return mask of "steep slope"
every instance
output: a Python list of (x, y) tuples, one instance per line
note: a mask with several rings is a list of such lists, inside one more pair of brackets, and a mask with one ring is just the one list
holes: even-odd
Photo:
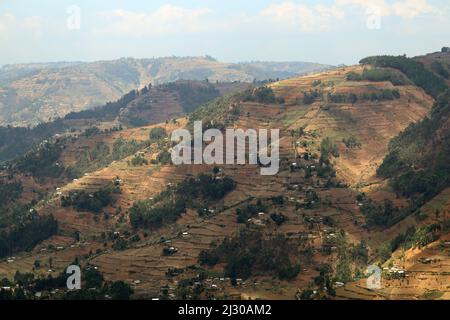
[(296, 75), (330, 67), (324, 65), (309, 63), (271, 63), (245, 64), (245, 68), (238, 64), (225, 63), (217, 61), (209, 57), (191, 57), (179, 58), (170, 58), (140, 59), (125, 58), (109, 61), (101, 61), (89, 63), (64, 63), (7, 65), (0, 68), (0, 125), (27, 126), (49, 121), (58, 117), (64, 117), (67, 113), (88, 109), (117, 99), (131, 90), (144, 87), (150, 83), (156, 85), (179, 80), (201, 80), (208, 79), (214, 82), (231, 82), (235, 81), (248, 82), (265, 78)]
[(444, 49), (442, 51), (422, 56), (416, 57), (415, 60), (419, 61), (424, 64), (426, 68), (430, 70), (447, 82), (447, 86), (450, 86), (450, 53)]

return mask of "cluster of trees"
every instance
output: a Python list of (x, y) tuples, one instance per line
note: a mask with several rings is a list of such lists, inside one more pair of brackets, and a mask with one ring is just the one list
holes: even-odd
[(166, 194), (166, 198), (156, 203), (153, 201), (141, 201), (135, 202), (129, 211), (130, 223), (135, 228), (158, 229), (164, 225), (176, 222), (176, 221), (186, 210), (186, 203), (184, 199), (173, 194)]
[(377, 67), (398, 69), (402, 72), (416, 85), (424, 89), (424, 91), (433, 97), (436, 98), (448, 88), (443, 80), (443, 79), (436, 75), (431, 71), (427, 70), (424, 65), (420, 62), (405, 56), (373, 56), (361, 60), (359, 64), (365, 64)]
[(230, 177), (226, 177), (220, 178), (210, 174), (200, 174), (196, 179), (192, 177), (188, 178), (183, 181), (177, 186), (176, 191), (179, 195), (184, 195), (188, 198), (192, 198), (193, 199), (201, 197), (203, 200), (210, 201), (216, 201), (222, 199), (225, 195), (231, 191), (236, 187), (236, 183)]
[(15, 287), (14, 293), (12, 290), (6, 291), (0, 289), (0, 300), (29, 300), (38, 299), (35, 295), (36, 292), (44, 293), (42, 299), (47, 299), (50, 297), (49, 292), (59, 289), (58, 293), (53, 296), (54, 299), (71, 300), (104, 300), (107, 296), (113, 300), (128, 300), (134, 292), (130, 285), (122, 281), (113, 281), (109, 282), (105, 281), (100, 271), (90, 266), (83, 268), (81, 273), (82, 277), (82, 289), (79, 290), (67, 291), (66, 284), (69, 275), (63, 272), (54, 277), (51, 274), (46, 277), (37, 277), (31, 273), (21, 273), (17, 271), (12, 282), (5, 278), (0, 281), (0, 286)]
[(405, 249), (408, 249), (412, 247), (423, 247), (439, 239), (440, 235), (446, 233), (450, 230), (450, 219), (440, 223), (435, 223), (425, 226), (418, 228), (414, 226), (409, 227), (405, 232), (397, 235), (390, 243), (389, 251), (393, 252), (397, 249), (401, 247)]
[(93, 136), (99, 133), (100, 133), (100, 129), (96, 126), (91, 126), (93, 127), (90, 127), (86, 129), (85, 130), (83, 134), (86, 138), (92, 137)]
[(0, 257), (8, 256), (16, 252), (27, 250), (30, 250), (40, 242), (56, 234), (58, 228), (56, 220), (50, 215), (46, 216), (42, 216), (35, 213), (30, 213), (30, 206), (22, 206), (12, 209), (6, 209), (9, 211), (6, 212), (0, 208), (0, 219), (5, 215), (9, 216), (8, 220), (9, 222), (7, 226), (3, 226), (0, 233)]
[(133, 139), (131, 140), (126, 140), (122, 138), (117, 138), (119, 139), (116, 139), (113, 145), (112, 154), (112, 160), (119, 160), (129, 156), (135, 153), (139, 150), (145, 145)]
[(67, 120), (92, 119), (95, 119), (100, 121), (111, 120), (115, 119), (119, 114), (120, 110), (125, 107), (139, 95), (139, 92), (135, 90), (132, 90), (120, 98), (116, 101), (107, 103), (103, 106), (97, 107), (93, 109), (90, 109), (76, 112), (72, 112), (66, 115), (64, 119)]
[(437, 61), (434, 61), (430, 66), (432, 70), (442, 77), (446, 79), (450, 79), (450, 75), (448, 70), (448, 66), (447, 64), (447, 69), (441, 62)]
[(156, 128), (152, 128), (149, 134), (149, 136), (150, 140), (155, 141), (165, 138), (167, 135), (167, 134), (166, 130), (162, 127), (154, 127)]
[(334, 94), (328, 93), (328, 101), (335, 103), (349, 103), (353, 104), (359, 101), (388, 101), (398, 99), (400, 98), (400, 93), (398, 89), (385, 89), (374, 92), (367, 93), (367, 92), (360, 95), (359, 96), (353, 93), (347, 94)]
[(220, 200), (229, 192), (235, 188), (235, 183), (231, 178), (227, 177), (220, 179), (218, 177), (208, 174), (202, 174), (195, 178), (191, 177), (184, 180), (175, 186), (167, 188), (152, 200), (135, 202), (130, 209), (130, 222), (134, 228), (144, 228), (157, 229), (166, 224), (173, 223), (185, 212), (187, 207), (198, 208), (204, 208), (208, 202)]
[(110, 185), (93, 192), (88, 192), (84, 190), (78, 191), (73, 191), (69, 193), (69, 195), (61, 197), (61, 205), (64, 207), (73, 206), (76, 210), (81, 211), (99, 212), (105, 207), (114, 203), (115, 199), (113, 195), (119, 193), (120, 193), (120, 187), (115, 185)]
[(23, 189), (22, 185), (20, 181), (16, 181), (10, 182), (0, 181), (0, 207), (1, 207), (12, 201), (16, 200), (22, 193)]
[(239, 278), (246, 279), (252, 276), (272, 274), (280, 279), (290, 280), (295, 278), (299, 274), (300, 266), (292, 261), (289, 254), (292, 250), (289, 240), (283, 235), (279, 235), (267, 238), (259, 231), (246, 228), (241, 231), (238, 235), (232, 238), (227, 238), (218, 246), (207, 251), (202, 251), (199, 255), (199, 264), (204, 265), (213, 266), (219, 263), (225, 263), (224, 272), (226, 276), (234, 279)]
[(430, 116), (417, 123), (412, 124), (389, 143), (389, 152), (378, 169), (377, 174), (381, 177), (390, 178), (391, 184), (395, 191), (405, 196), (411, 197), (415, 197), (419, 202), (423, 202), (432, 198), (442, 190), (450, 185), (450, 131), (447, 125), (447, 122), (450, 116), (450, 89), (438, 98), (431, 111)]
[(136, 155), (132, 158), (131, 163), (131, 165), (134, 166), (138, 166), (147, 165), (148, 163), (148, 161), (141, 155)]
[(363, 80), (376, 82), (389, 81), (394, 85), (405, 85), (411, 82), (400, 73), (390, 69), (378, 68), (373, 68), (371, 69), (364, 69), (362, 73), (360, 74), (353, 71), (348, 73), (346, 77), (348, 81), (363, 81)]
[(257, 204), (250, 204), (244, 207), (245, 208), (240, 208), (236, 209), (237, 221), (237, 223), (245, 223), (251, 218), (258, 215), (259, 212), (265, 212), (267, 208), (266, 205), (265, 206), (259, 198), (256, 203)]
[(161, 86), (163, 90), (164, 89), (173, 91), (177, 93), (179, 97), (180, 102), (184, 112), (189, 113), (193, 111), (205, 103), (209, 101), (213, 100), (221, 95), (219, 90), (212, 84), (205, 82), (201, 83), (189, 81), (179, 81), (165, 84)]
[(298, 208), (311, 209), (315, 208), (320, 205), (320, 198), (317, 193), (313, 190), (309, 190), (305, 192), (305, 199), (303, 204), (296, 204), (297, 209)]
[(251, 91), (248, 90), (237, 94), (231, 94), (220, 97), (196, 109), (196, 110), (189, 114), (189, 127), (192, 128), (195, 121), (202, 121), (204, 130), (211, 128), (215, 128), (221, 130), (226, 128), (235, 120), (237, 116), (235, 112), (230, 112), (230, 106), (234, 106), (235, 110), (239, 111), (238, 107), (240, 101), (245, 100), (251, 95)]
[(243, 97), (243, 101), (251, 101), (259, 103), (268, 103), (266, 104), (280, 103), (280, 104), (284, 103), (284, 99), (282, 98), (277, 98), (271, 88), (266, 86), (262, 86), (251, 90), (247, 90), (245, 96)]
[(330, 163), (331, 156), (335, 157), (339, 157), (339, 151), (337, 145), (332, 141), (330, 137), (326, 137), (321, 141), (320, 150), (321, 155), (319, 160), (320, 164), (324, 163), (326, 164)]
[(68, 128), (62, 119), (58, 119), (52, 122), (39, 124), (32, 128), (6, 126), (8, 127), (0, 127), (0, 160), (10, 160), (29, 151), (34, 146), (44, 140), (49, 138), (55, 134), (63, 131)]
[(316, 89), (314, 90), (310, 90), (309, 92), (305, 92), (304, 91), (302, 100), (303, 104), (308, 105), (312, 104), (315, 101), (320, 97), (322, 97), (323, 93)]
[(395, 224), (410, 214), (414, 211), (415, 207), (409, 207), (399, 208), (394, 205), (391, 200), (385, 199), (382, 204), (379, 204), (371, 200), (372, 199), (365, 198), (362, 203), (360, 207), (361, 212), (366, 216), (366, 222), (368, 226), (376, 226), (389, 227)]
[(361, 143), (356, 137), (352, 136), (351, 136), (347, 138), (343, 138), (342, 141), (345, 145), (346, 147), (350, 149), (361, 148)]
[(61, 164), (57, 163), (61, 153), (62, 147), (59, 143), (55, 142), (44, 141), (26, 154), (15, 159), (11, 164), (11, 169), (29, 173), (37, 178), (54, 177), (60, 177), (64, 172), (65, 168)]
[(170, 164), (172, 160), (171, 159), (171, 153), (165, 150), (164, 150), (157, 154), (157, 158), (151, 161), (154, 164), (161, 164), (165, 165), (166, 164)]

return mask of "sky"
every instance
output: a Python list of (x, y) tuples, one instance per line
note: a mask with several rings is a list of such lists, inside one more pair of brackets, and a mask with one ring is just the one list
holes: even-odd
[(263, 60), (268, 61), (305, 61), (332, 64), (354, 64), (366, 56), (378, 54), (405, 54), (412, 56), (438, 51), (443, 46), (450, 46), (450, 2), (446, 0), (346, 0), (291, 1), (251, 0), (193, 0), (187, 1), (129, 0), (0, 0), (0, 65), (18, 63), (62, 61), (89, 61), (114, 59), (122, 57), (146, 58), (166, 56), (198, 56), (209, 55), (219, 60), (230, 62)]

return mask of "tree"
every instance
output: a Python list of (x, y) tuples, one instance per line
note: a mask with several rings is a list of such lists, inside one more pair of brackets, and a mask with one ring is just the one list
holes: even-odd
[(123, 281), (116, 281), (111, 284), (110, 288), (110, 292), (112, 299), (117, 300), (129, 300), (131, 295), (134, 293), (132, 289), (129, 284), (128, 284)]
[(90, 268), (86, 270), (85, 269), (84, 276), (87, 288), (101, 288), (102, 285), (104, 280), (102, 274), (96, 269), (94, 268)]
[(151, 130), (149, 136), (151, 140), (159, 140), (165, 137), (166, 137), (167, 134), (165, 129), (161, 127), (156, 127), (152, 129)]

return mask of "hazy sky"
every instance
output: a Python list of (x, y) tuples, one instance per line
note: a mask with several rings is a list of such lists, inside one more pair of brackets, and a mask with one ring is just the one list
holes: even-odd
[(200, 55), (208, 54), (220, 60), (233, 62), (255, 60), (291, 61), (296, 60), (338, 64), (342, 63), (351, 64), (366, 56), (380, 53), (416, 55), (438, 50), (445, 45), (450, 46), (450, 2), (446, 0), (325, 0), (314, 1), (198, 0), (185, 1), (133, 0), (0, 0), (0, 65), (11, 63), (54, 61), (87, 61), (128, 57), (144, 57)]

